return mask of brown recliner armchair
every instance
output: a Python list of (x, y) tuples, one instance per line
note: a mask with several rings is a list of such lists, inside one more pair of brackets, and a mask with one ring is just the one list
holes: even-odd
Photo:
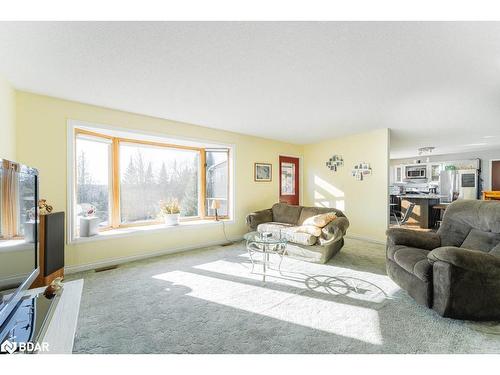
[(433, 309), (442, 316), (459, 319), (480, 320), (500, 320), (500, 202), (494, 201), (460, 200), (450, 204), (445, 213), (442, 224), (437, 233), (419, 232), (403, 229), (388, 229), (387, 234), (388, 238), (386, 260), (387, 273), (394, 281), (419, 303)]

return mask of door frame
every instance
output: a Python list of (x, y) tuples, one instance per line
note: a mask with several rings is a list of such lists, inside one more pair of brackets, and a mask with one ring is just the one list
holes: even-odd
[(300, 155), (288, 154), (279, 153), (277, 156), (277, 167), (278, 174), (277, 179), (276, 179), (278, 184), (277, 195), (277, 200), (275, 201), (279, 202), (280, 196), (280, 192), (281, 188), (280, 183), (280, 157), (290, 157), (299, 159), (299, 205), (303, 205), (303, 191), (304, 193), (303, 182), (304, 176), (303, 169), (304, 171), (303, 164), (303, 156)]

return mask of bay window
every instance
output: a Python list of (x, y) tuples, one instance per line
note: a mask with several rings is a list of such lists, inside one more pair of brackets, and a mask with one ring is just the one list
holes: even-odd
[(215, 213), (213, 201), (217, 201), (217, 211), (219, 218), (228, 218), (230, 214), (230, 148), (196, 146), (153, 140), (136, 139), (132, 136), (120, 137), (107, 133), (96, 132), (85, 129), (75, 128), (74, 135), (74, 165), (73, 204), (71, 238), (80, 237), (79, 224), (82, 220), (92, 220), (97, 221), (99, 231), (113, 230), (117, 228), (158, 224), (162, 222), (160, 214), (160, 203), (175, 200), (179, 204), (181, 221), (214, 219)]

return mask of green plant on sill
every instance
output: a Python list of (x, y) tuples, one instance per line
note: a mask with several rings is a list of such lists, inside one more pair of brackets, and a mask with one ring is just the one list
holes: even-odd
[(175, 199), (171, 199), (166, 202), (162, 201), (160, 201), (160, 211), (161, 215), (178, 214), (180, 213), (180, 207), (179, 202)]

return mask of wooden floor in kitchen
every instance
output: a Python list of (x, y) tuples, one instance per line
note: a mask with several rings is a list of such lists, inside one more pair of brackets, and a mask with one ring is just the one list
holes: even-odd
[(392, 222), (391, 223), (389, 226), (389, 228), (401, 228), (405, 229), (410, 230), (425, 232), (436, 232), (437, 230), (433, 228), (426, 229), (424, 228), (419, 228), (421, 227), (417, 224), (406, 224), (399, 226), (396, 223)]

